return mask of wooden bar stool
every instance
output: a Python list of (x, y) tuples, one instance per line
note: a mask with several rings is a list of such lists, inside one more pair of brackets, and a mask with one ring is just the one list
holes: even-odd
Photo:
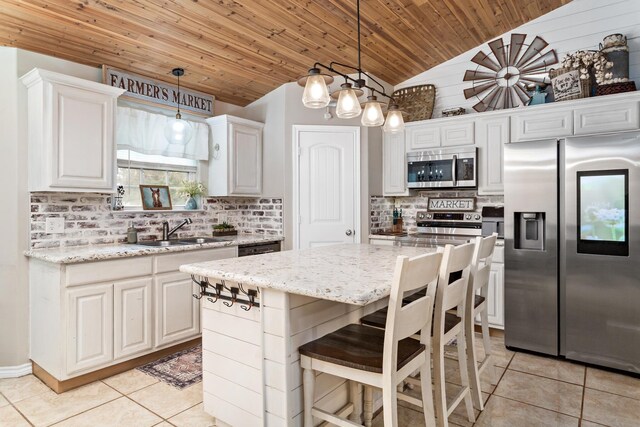
[[(440, 268), (434, 313), (432, 336), (435, 394), (436, 405), (435, 409), (437, 420), (439, 426), (448, 426), (448, 417), (464, 399), (469, 421), (474, 423), (475, 417), (469, 382), (465, 336), (466, 332), (464, 317), (468, 283), (472, 265), (475, 243), (468, 243), (458, 246), (447, 245), (444, 250), (438, 249), (443, 255), (442, 263)], [(462, 385), (462, 389), (448, 407), (446, 403), (444, 360), (444, 346), (457, 337), (458, 360)], [(382, 326), (380, 321), (386, 314), (383, 309), (361, 319), (362, 324), (378, 328)], [(367, 395), (365, 392), (365, 421), (371, 417), (367, 409), (372, 406), (367, 400)], [(415, 386), (420, 383), (417, 379), (410, 377), (405, 381)], [(405, 301), (410, 300), (414, 296), (409, 296)], [(452, 280), (452, 274), (458, 279)], [(462, 318), (455, 313), (463, 314)]]
[[(470, 380), (471, 392), (474, 404), (479, 410), (483, 410), (484, 406), (481, 391), (480, 377), (481, 373), (488, 369), (491, 383), (497, 384), (496, 372), (492, 355), (488, 319), (488, 288), (492, 259), (498, 234), (494, 232), (491, 236), (483, 238), (478, 236), (475, 241), (475, 250), (473, 256), (465, 307), (466, 312), (464, 316), (467, 331), (466, 338), (468, 353), (468, 369)], [(476, 317), (480, 315), (482, 338), (485, 356), (479, 367), (475, 345), (475, 336), (474, 325)]]
[[(339, 426), (356, 426), (360, 424), (314, 407), (314, 393), (315, 371), (322, 372), (364, 384), (369, 393), (372, 386), (383, 390), (383, 408), (384, 426), (389, 427), (398, 427), (397, 404), (398, 398), (423, 407), (426, 426), (435, 426), (431, 383), (430, 358), (431, 344), (429, 338), (439, 270), (442, 258), (441, 253), (432, 253), (410, 258), (401, 256), (397, 259), (389, 303), (389, 313), (387, 317), (385, 330), (352, 324), (299, 347), (303, 372), (304, 410), (304, 427), (313, 427), (314, 417)], [(420, 371), (422, 400), (397, 393), (397, 385), (416, 370)], [(402, 305), (404, 293), (427, 287), (425, 294), (408, 305)], [(342, 415), (352, 413), (359, 404), (353, 400), (357, 397), (353, 392), (351, 406), (341, 410)], [(421, 342), (410, 337), (420, 330), (424, 338)]]

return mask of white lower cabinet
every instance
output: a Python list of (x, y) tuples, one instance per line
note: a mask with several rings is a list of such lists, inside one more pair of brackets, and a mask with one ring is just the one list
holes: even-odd
[(504, 327), (504, 263), (494, 263), (491, 265), (488, 289), (488, 304), (487, 309), (489, 325), (494, 328), (503, 329)]
[(112, 360), (113, 356), (113, 284), (101, 284), (72, 289), (66, 294), (69, 308), (67, 343), (67, 372), (72, 373), (105, 364)]
[(167, 254), (72, 264), (58, 264), (32, 259), (29, 266), (30, 298), (30, 334), (31, 360), (55, 378), (62, 381), (151, 353), (159, 349), (197, 338), (201, 335), (200, 320), (200, 301), (192, 297), (198, 288), (189, 275), (178, 271), (179, 265), (210, 260), (237, 257), (237, 246)]
[(155, 298), (155, 347), (161, 347), (200, 334), (200, 303), (192, 296), (195, 292), (194, 284), (189, 275), (178, 272), (156, 276), (154, 280)]
[(153, 346), (152, 335), (153, 329), (152, 314), (153, 310), (152, 291), (153, 280), (149, 277), (114, 283), (114, 358), (117, 359), (149, 351)]

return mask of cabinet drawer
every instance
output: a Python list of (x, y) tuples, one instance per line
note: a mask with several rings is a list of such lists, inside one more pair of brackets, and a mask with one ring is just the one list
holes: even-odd
[(109, 281), (142, 276), (148, 276), (152, 274), (152, 257), (148, 256), (140, 257), (112, 260), (74, 264), (66, 266), (66, 286), (73, 286), (91, 283)]
[(470, 145), (475, 143), (474, 130), (474, 122), (470, 122), (466, 123), (459, 123), (443, 126), (441, 129), (441, 145), (444, 146)]
[(436, 126), (415, 126), (406, 128), (406, 135), (409, 145), (409, 150), (421, 150), (427, 148), (435, 148), (440, 147), (441, 138), (440, 127)]
[(178, 271), (181, 265), (215, 260), (229, 258), (233, 258), (237, 256), (237, 246), (229, 247), (191, 251), (187, 251), (173, 254), (159, 255), (154, 257), (154, 267), (153, 269), (155, 273), (160, 273)]
[(514, 142), (554, 138), (568, 136), (573, 134), (573, 115), (571, 109), (566, 111), (550, 112), (531, 114), (525, 114), (515, 115), (511, 117), (511, 139)]
[(626, 102), (607, 105), (600, 105), (590, 108), (579, 108), (574, 111), (574, 119), (575, 135), (583, 135), (599, 133), (630, 130), (634, 130), (640, 128), (640, 119), (639, 106), (638, 102)]

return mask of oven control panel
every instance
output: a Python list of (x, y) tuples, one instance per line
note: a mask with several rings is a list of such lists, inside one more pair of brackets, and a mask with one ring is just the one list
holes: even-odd
[(477, 213), (447, 212), (435, 212), (419, 211), (416, 215), (416, 222), (427, 221), (441, 221), (464, 222), (466, 221), (471, 222), (481, 222), (482, 218), (481, 214)]

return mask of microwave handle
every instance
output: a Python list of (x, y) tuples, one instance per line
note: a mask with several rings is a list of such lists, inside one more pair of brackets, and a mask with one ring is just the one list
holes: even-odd
[(453, 155), (452, 164), (452, 178), (454, 188), (456, 185), (457, 187), (457, 155)]

